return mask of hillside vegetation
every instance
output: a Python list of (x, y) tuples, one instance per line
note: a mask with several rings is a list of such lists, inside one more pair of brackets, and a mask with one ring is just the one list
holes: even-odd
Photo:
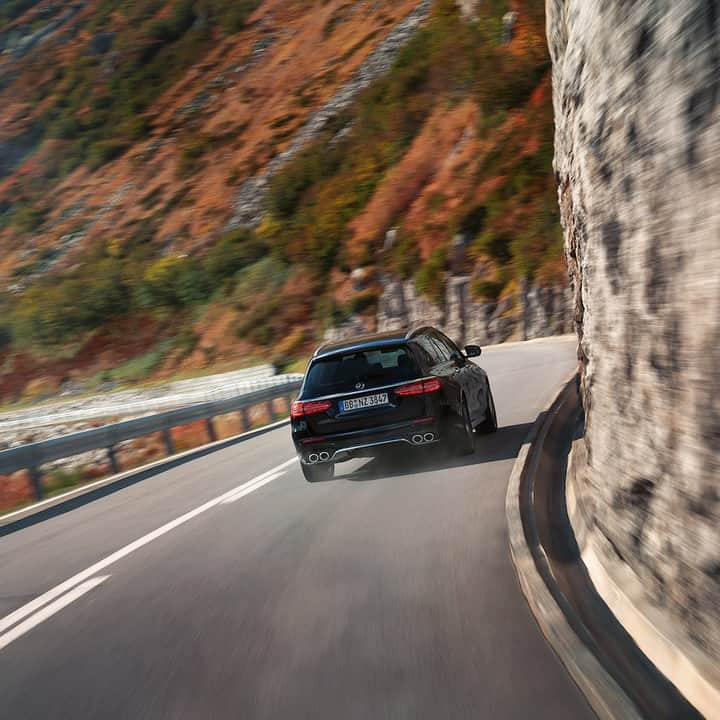
[[(287, 363), (303, 355), (327, 327), (359, 312), (370, 326), (380, 289), (379, 272), (413, 279), (428, 297), (440, 296), (452, 238), (461, 232), (466, 240), (463, 272), (472, 273), (477, 297), (499, 298), (526, 275), (547, 286), (564, 281), (562, 249), (552, 168), (552, 113), (542, 0), (480, 2), (475, 20), (462, 17), (454, 0), (436, 0), (426, 22), (401, 50), (390, 70), (366, 89), (271, 179), (264, 216), (258, 227), (227, 230), (237, 188), (286, 148), (310, 114), (341, 89), (380, 40), (417, 5), (413, 2), (147, 0), (131, 3), (105, 0), (78, 5), (55, 33), (22, 55), (17, 48), (0, 59), (0, 253), (0, 396), (16, 397), (37, 377), (99, 381), (127, 362), (142, 369), (133, 379), (231, 362), (252, 355)], [(16, 1), (5, 10), (2, 43), (13, 28), (41, 28), (66, 6)], [(519, 19), (511, 42), (503, 44), (502, 15), (513, 7)], [(365, 280), (360, 288), (349, 277), (360, 267)], [(384, 249), (386, 231), (396, 228), (394, 244)]]

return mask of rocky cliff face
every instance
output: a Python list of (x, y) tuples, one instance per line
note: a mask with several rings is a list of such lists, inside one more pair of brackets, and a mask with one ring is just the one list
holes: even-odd
[[(570, 291), (564, 287), (546, 288), (534, 285), (523, 284), (516, 293), (507, 295), (496, 301), (481, 302), (474, 298), (471, 291), (472, 276), (449, 275), (444, 282), (444, 295), (441, 301), (434, 302), (421, 294), (413, 280), (399, 280), (388, 277), (380, 278), (383, 291), (378, 304), (375, 328), (379, 331), (388, 331), (426, 324), (441, 328), (459, 344), (491, 345), (513, 340), (533, 339), (572, 332), (572, 299)], [(327, 341), (351, 337), (368, 329), (361, 318), (355, 317), (338, 327), (332, 328), (326, 333)]]
[(661, 0), (654, 2), (548, 0), (548, 39), (554, 67), (554, 100), (556, 116), (556, 167), (567, 254), (574, 288), (574, 317), (580, 340), (588, 458), (587, 489), (594, 499), (593, 532), (603, 534), (615, 550), (613, 562), (629, 565), (645, 586), (648, 601), (659, 605), (690, 642), (720, 660), (720, 245), (720, 12), (716, 0)]
[(516, 293), (505, 296), (497, 301), (483, 302), (474, 299), (471, 292), (471, 278), (467, 276), (450, 276), (446, 279), (444, 297), (442, 303), (434, 303), (419, 294), (413, 281), (386, 281), (379, 305), (377, 319), (378, 331), (390, 330), (422, 324), (431, 324), (442, 328), (458, 343), (488, 345), (514, 340), (532, 339), (571, 332), (570, 296), (565, 288), (544, 288), (532, 285), (521, 287)]

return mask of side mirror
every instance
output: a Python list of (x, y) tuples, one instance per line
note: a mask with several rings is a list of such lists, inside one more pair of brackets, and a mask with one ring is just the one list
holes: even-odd
[(464, 357), (461, 352), (454, 351), (451, 355), (450, 359), (458, 368), (464, 366), (466, 361)]
[(482, 354), (482, 350), (480, 346), (474, 345), (469, 345), (465, 347), (465, 353), (468, 358), (478, 357)]

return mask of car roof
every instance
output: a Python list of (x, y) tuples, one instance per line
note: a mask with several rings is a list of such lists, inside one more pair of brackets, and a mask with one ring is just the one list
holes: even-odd
[(336, 354), (393, 345), (401, 344), (418, 334), (433, 329), (426, 326), (410, 329), (406, 329), (370, 334), (361, 335), (340, 341), (329, 342), (322, 345), (315, 352), (313, 359), (316, 359)]

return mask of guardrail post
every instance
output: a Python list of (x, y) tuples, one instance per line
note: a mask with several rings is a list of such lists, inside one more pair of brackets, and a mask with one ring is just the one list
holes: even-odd
[(274, 418), (274, 408), (272, 399), (266, 401), (266, 408), (268, 413), (269, 421), (270, 422), (272, 422)]
[(162, 432), (163, 440), (165, 445), (166, 451), (168, 455), (173, 455), (175, 452), (174, 444), (172, 438), (170, 430), (166, 428)]
[(107, 451), (108, 457), (113, 474), (118, 474), (120, 471), (120, 467), (116, 455), (114, 446), (108, 446)]
[(218, 438), (215, 427), (213, 422), (213, 418), (210, 417), (206, 419), (206, 426), (210, 442), (216, 442)]
[(29, 467), (30, 478), (32, 489), (36, 500), (42, 500), (44, 496), (44, 492), (41, 472), (37, 466)]
[(287, 395), (284, 398), (284, 402), (285, 400), (287, 414), (290, 415), (291, 408), (292, 404), (292, 400), (291, 396)]
[(239, 412), (240, 419), (241, 425), (241, 432), (246, 432), (250, 430), (250, 419), (249, 412), (247, 407), (242, 407)]

